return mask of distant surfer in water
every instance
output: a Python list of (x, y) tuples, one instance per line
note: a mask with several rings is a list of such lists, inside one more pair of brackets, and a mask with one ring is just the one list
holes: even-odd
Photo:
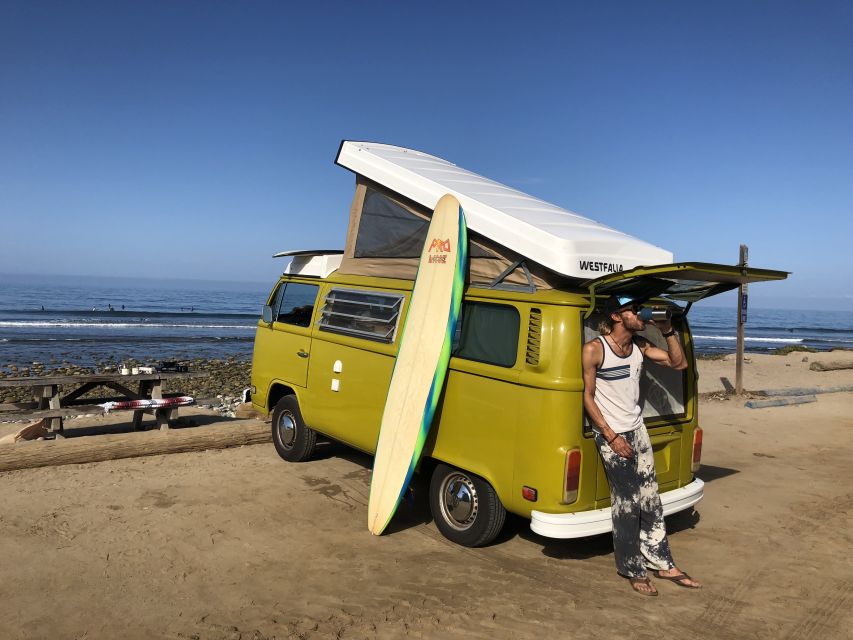
[(666, 351), (633, 334), (646, 328), (646, 324), (638, 315), (641, 307), (629, 298), (614, 296), (605, 304), (605, 317), (600, 328), (602, 335), (584, 345), (582, 356), (584, 387), (584, 409), (595, 427), (594, 435), (610, 486), (613, 524), (613, 540), (617, 572), (629, 580), (634, 591), (647, 596), (657, 596), (658, 592), (647, 576), (647, 567), (657, 577), (687, 588), (701, 588), (700, 584), (675, 566), (668, 543), (654, 465), (654, 456), (639, 402), (639, 387), (644, 359), (678, 370), (686, 369), (687, 363), (680, 341), (669, 320), (650, 322), (660, 329), (667, 345)]

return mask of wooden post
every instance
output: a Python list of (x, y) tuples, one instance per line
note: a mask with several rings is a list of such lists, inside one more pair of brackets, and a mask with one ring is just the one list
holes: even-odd
[[(139, 382), (138, 393), (138, 399), (146, 399), (151, 390), (150, 382), (146, 380), (142, 380)], [(142, 422), (145, 411), (143, 410), (134, 410), (132, 423), (135, 431), (142, 430)]]
[[(739, 395), (743, 393), (743, 370), (744, 348), (744, 330), (747, 319), (748, 284), (746, 283), (739, 286), (738, 293), (737, 332), (736, 373), (735, 393)], [(748, 263), (748, 247), (745, 245), (740, 245), (740, 253), (738, 266), (745, 268)]]
[[(41, 386), (38, 409), (60, 409), (59, 386), (54, 384), (50, 385), (46, 384)], [(51, 432), (55, 432), (59, 436), (63, 429), (63, 422), (61, 417), (54, 417), (49, 419), (49, 428)]]

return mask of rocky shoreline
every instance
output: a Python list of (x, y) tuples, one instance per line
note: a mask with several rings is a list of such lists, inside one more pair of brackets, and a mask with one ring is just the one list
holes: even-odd
[[(199, 402), (205, 405), (239, 405), (243, 390), (250, 385), (251, 369), (251, 360), (236, 357), (222, 360), (207, 359), (178, 360), (177, 364), (187, 366), (189, 371), (208, 373), (204, 378), (181, 378), (163, 381), (163, 391), (167, 393), (180, 393), (193, 396)], [(33, 363), (28, 367), (18, 367), (14, 365), (5, 365), (0, 372), (0, 379), (11, 377), (30, 377), (54, 375), (77, 375), (101, 373), (116, 373), (124, 365), (129, 367), (150, 365), (150, 363), (128, 360), (122, 363), (104, 362), (88, 367), (65, 363), (59, 366), (48, 366), (41, 363)], [(27, 387), (14, 387), (0, 390), (0, 401), (7, 403), (32, 401), (32, 390)], [(97, 389), (90, 395), (94, 396), (103, 395), (103, 389)], [(61, 392), (71, 392), (69, 388), (61, 388)]]

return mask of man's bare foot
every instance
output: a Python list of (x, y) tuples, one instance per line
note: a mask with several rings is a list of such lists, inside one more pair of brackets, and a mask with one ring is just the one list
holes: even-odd
[(636, 592), (646, 596), (658, 596), (658, 592), (654, 586), (650, 582), (648, 577), (636, 578), (629, 578), (629, 582), (633, 590)]
[(692, 578), (686, 573), (675, 567), (667, 570), (657, 570), (653, 572), (657, 578), (667, 580), (685, 588), (698, 589), (702, 587), (702, 584)]

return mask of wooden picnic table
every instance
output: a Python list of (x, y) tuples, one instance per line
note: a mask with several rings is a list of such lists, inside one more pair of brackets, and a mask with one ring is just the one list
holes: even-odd
[[(60, 435), (63, 429), (63, 417), (104, 412), (100, 404), (112, 401), (159, 399), (183, 394), (162, 394), (162, 384), (164, 380), (206, 377), (207, 372), (156, 372), (125, 375), (118, 373), (46, 376), (14, 377), (0, 379), (0, 388), (31, 387), (34, 391), (34, 402), (0, 404), (0, 419), (35, 418), (50, 418), (50, 431)], [(141, 428), (143, 414), (153, 412), (161, 429), (167, 429), (170, 420), (177, 417), (177, 406), (154, 409), (133, 409), (133, 425), (136, 430)], [(107, 397), (91, 398), (80, 398), (97, 387), (105, 387), (119, 394)], [(60, 386), (75, 387), (64, 395), (60, 395)]]

